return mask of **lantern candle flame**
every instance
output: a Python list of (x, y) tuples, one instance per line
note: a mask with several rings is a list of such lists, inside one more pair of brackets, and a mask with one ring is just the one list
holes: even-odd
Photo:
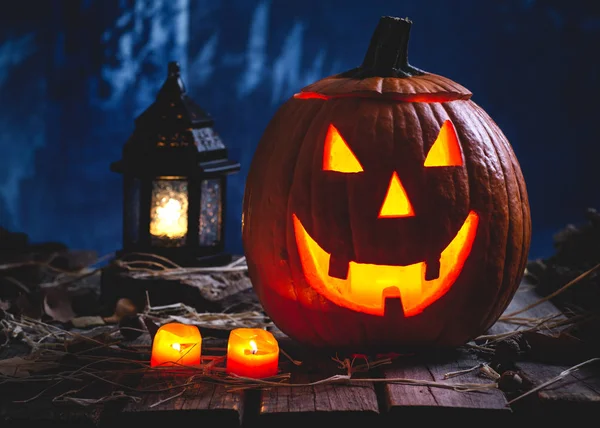
[(156, 211), (157, 217), (160, 221), (166, 225), (172, 226), (176, 226), (178, 221), (181, 216), (181, 203), (174, 199), (169, 198), (163, 206), (157, 207)]
[(152, 215), (152, 219), (150, 229), (151, 234), (157, 236), (166, 236), (170, 238), (179, 238), (184, 236), (187, 232), (187, 219), (186, 210), (182, 201), (185, 195), (179, 195), (180, 198), (163, 197), (154, 209)]
[(250, 347), (252, 348), (251, 351), (252, 354), (257, 354), (258, 350), (256, 343), (254, 340), (250, 340), (249, 343)]

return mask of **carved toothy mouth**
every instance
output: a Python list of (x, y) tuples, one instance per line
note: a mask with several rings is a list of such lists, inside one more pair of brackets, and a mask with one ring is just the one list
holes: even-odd
[(424, 261), (405, 266), (368, 264), (349, 261), (346, 279), (329, 276), (331, 256), (310, 236), (297, 216), (293, 213), (293, 219), (296, 242), (304, 274), (307, 282), (317, 292), (335, 304), (360, 312), (381, 316), (385, 314), (386, 299), (395, 298), (401, 301), (404, 316), (408, 317), (416, 315), (448, 292), (460, 274), (469, 255), (476, 235), (479, 218), (475, 212), (471, 211), (454, 238), (441, 253), (439, 273), (437, 278), (429, 280), (424, 279), (427, 267)]

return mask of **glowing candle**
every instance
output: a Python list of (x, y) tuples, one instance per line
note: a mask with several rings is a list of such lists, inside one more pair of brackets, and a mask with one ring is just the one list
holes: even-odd
[(151, 359), (151, 367), (162, 366), (199, 366), (201, 361), (201, 348), (202, 340), (200, 332), (196, 326), (177, 323), (170, 323), (164, 325), (159, 328), (153, 340)]
[(239, 328), (231, 331), (228, 343), (226, 368), (227, 372), (241, 376), (253, 378), (262, 378), (276, 375), (278, 371), (279, 348), (278, 343), (274, 337), (270, 332), (260, 329)]
[(158, 237), (169, 240), (175, 240), (185, 237), (188, 231), (188, 195), (187, 182), (183, 180), (165, 179), (154, 181), (152, 192), (150, 222), (150, 232), (154, 237)]

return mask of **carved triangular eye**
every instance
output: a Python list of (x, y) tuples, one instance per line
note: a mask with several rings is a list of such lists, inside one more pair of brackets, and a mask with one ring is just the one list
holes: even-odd
[(348, 146), (346, 142), (339, 132), (334, 126), (330, 124), (325, 141), (323, 159), (323, 170), (328, 171), (335, 171), (345, 173), (353, 173), (362, 172), (363, 170), (362, 166), (354, 154)]
[(461, 149), (456, 131), (451, 121), (447, 119), (443, 124), (438, 135), (425, 160), (424, 165), (426, 167), (461, 166), (463, 165), (463, 159)]

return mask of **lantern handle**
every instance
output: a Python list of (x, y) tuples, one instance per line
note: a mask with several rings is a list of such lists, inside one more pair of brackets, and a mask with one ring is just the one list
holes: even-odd
[(382, 16), (373, 34), (362, 64), (358, 67), (341, 74), (340, 77), (364, 78), (371, 77), (389, 77), (404, 78), (426, 74), (426, 72), (410, 65), (408, 61), (408, 45), (412, 21), (407, 18), (400, 18), (388, 16)]
[(157, 99), (165, 97), (168, 98), (180, 98), (186, 95), (186, 88), (183, 81), (181, 77), (181, 68), (178, 62), (172, 61), (168, 63), (168, 74), (166, 79), (162, 86), (157, 95)]
[(181, 69), (179, 63), (175, 61), (172, 61), (168, 63), (168, 76), (179, 77)]

